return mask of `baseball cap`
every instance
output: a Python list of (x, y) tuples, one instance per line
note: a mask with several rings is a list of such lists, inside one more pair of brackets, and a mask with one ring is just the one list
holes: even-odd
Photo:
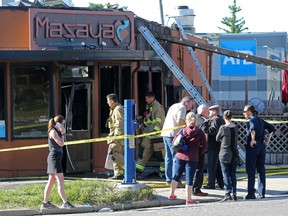
[(209, 110), (213, 110), (216, 109), (217, 110), (221, 108), (220, 105), (213, 105), (209, 107)]

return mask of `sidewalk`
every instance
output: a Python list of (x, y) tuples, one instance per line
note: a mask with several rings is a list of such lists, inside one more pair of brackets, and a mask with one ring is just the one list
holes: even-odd
[[(115, 211), (132, 209), (139, 208), (156, 207), (174, 205), (184, 205), (186, 201), (185, 198), (185, 188), (178, 188), (175, 193), (177, 196), (177, 200), (170, 200), (167, 198), (170, 192), (169, 186), (164, 188), (155, 188), (155, 199), (150, 201), (143, 201), (124, 204), (116, 204), (112, 206), (78, 206), (73, 209), (45, 209), (41, 212), (36, 210), (26, 209), (4, 210), (0, 210), (0, 216), (15, 216), (19, 215), (24, 216), (40, 215), (55, 214), (84, 213), (92, 212), (107, 211)], [(285, 175), (267, 176), (266, 180), (267, 186), (266, 199), (273, 198), (288, 198), (288, 174), (283, 174)], [(197, 200), (201, 203), (218, 202), (223, 198), (224, 194), (224, 190), (217, 189), (215, 190), (210, 190), (204, 189), (201, 191), (209, 193), (209, 195), (205, 197), (199, 197), (193, 196), (192, 199)], [(247, 180), (239, 180), (237, 183), (237, 193), (238, 201), (244, 200), (242, 199), (247, 193), (246, 186), (247, 188)], [(19, 186), (25, 184), (38, 183), (42, 181), (18, 181), (16, 182), (0, 182), (0, 188), (11, 188)], [(138, 184), (143, 184), (150, 181), (139, 181)], [(257, 186), (257, 183), (254, 185)]]

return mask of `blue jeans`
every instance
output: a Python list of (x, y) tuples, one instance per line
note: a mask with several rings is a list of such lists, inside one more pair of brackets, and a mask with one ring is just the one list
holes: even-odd
[(237, 162), (239, 162), (235, 159), (232, 159), (231, 164), (222, 162), (220, 161), (221, 168), (223, 176), (225, 191), (225, 193), (230, 194), (232, 191), (233, 195), (236, 195), (236, 185), (237, 187), (236, 172)]
[(173, 137), (168, 137), (164, 136), (163, 139), (163, 140), (165, 147), (165, 171), (166, 183), (171, 183), (172, 180), (175, 173), (175, 167), (173, 161), (175, 159), (175, 155), (176, 153), (172, 148), (172, 143)]
[(256, 169), (257, 169), (258, 175), (258, 193), (261, 195), (265, 195), (266, 191), (265, 160), (266, 152), (266, 148), (265, 144), (261, 143), (257, 143), (253, 148), (248, 143), (246, 146), (246, 172), (248, 176), (248, 194), (254, 194), (255, 180)]
[(179, 182), (180, 179), (185, 169), (186, 179), (186, 185), (191, 186), (193, 186), (193, 178), (195, 174), (197, 167), (197, 162), (188, 161), (182, 160), (176, 157), (175, 158), (175, 174), (172, 179), (178, 182)]

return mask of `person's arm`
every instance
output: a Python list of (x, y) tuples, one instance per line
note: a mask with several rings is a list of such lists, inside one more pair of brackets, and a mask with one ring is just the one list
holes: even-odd
[(216, 135), (216, 140), (217, 142), (221, 142), (224, 135), (224, 127), (222, 126), (220, 126), (218, 133)]
[(55, 141), (59, 146), (63, 147), (64, 145), (64, 138), (63, 134), (60, 138), (57, 132), (53, 129), (53, 131), (52, 129), (49, 133), (49, 137)]
[(179, 109), (176, 115), (177, 122), (177, 126), (181, 126), (184, 125), (182, 126), (186, 125), (185, 119), (186, 117), (186, 109), (185, 107), (181, 107), (183, 108)]
[(122, 107), (118, 107), (117, 109), (116, 107), (113, 114), (115, 115), (115, 121), (114, 128), (115, 126), (114, 134), (112, 135), (116, 136), (123, 135), (124, 127), (124, 114), (123, 109)]
[(255, 130), (251, 130), (250, 134), (251, 132), (251, 137), (250, 146), (253, 147), (255, 146), (253, 145), (257, 145), (256, 144), (255, 138), (256, 134)]
[(186, 125), (186, 124), (185, 120), (181, 119), (179, 119), (177, 126)]
[(163, 107), (161, 106), (159, 106), (159, 107), (155, 113), (155, 122), (156, 120), (153, 130), (156, 131), (160, 131), (162, 129), (165, 118), (165, 111)]
[(267, 146), (269, 146), (271, 138), (272, 138), (273, 132), (269, 133), (267, 140), (264, 140), (264, 144)]
[(207, 141), (206, 134), (204, 134), (204, 131), (201, 138), (201, 147), (199, 149), (199, 156), (203, 155), (206, 151), (207, 149)]
[(265, 120), (265, 130), (266, 128), (269, 132), (269, 134), (267, 140), (264, 140), (264, 144), (267, 146), (269, 146), (270, 142), (271, 139), (273, 134), (274, 134), (275, 130), (275, 127), (267, 122)]

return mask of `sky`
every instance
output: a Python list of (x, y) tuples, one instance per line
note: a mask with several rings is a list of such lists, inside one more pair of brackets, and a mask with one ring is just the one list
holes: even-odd
[[(244, 26), (250, 28), (243, 32), (288, 32), (288, 0), (275, 0), (271, 1), (267, 0), (237, 0), (237, 4), (242, 10), (236, 14), (238, 19), (243, 17), (247, 24)], [(194, 10), (195, 18), (194, 26), (196, 30), (196, 33), (222, 33), (224, 32), (217, 27), (222, 27), (227, 30), (227, 27), (221, 23), (222, 18), (231, 15), (228, 6), (233, 4), (233, 0), (162, 0), (165, 23), (167, 25), (168, 16), (173, 16), (175, 12), (174, 11), (175, 6), (183, 5), (187, 5), (189, 8)], [(159, 0), (73, 0), (74, 6), (81, 7), (89, 7), (89, 2), (93, 3), (104, 4), (108, 3), (113, 4), (118, 3), (120, 7), (127, 6), (129, 11), (131, 11), (139, 17), (156, 22), (161, 23)]]

